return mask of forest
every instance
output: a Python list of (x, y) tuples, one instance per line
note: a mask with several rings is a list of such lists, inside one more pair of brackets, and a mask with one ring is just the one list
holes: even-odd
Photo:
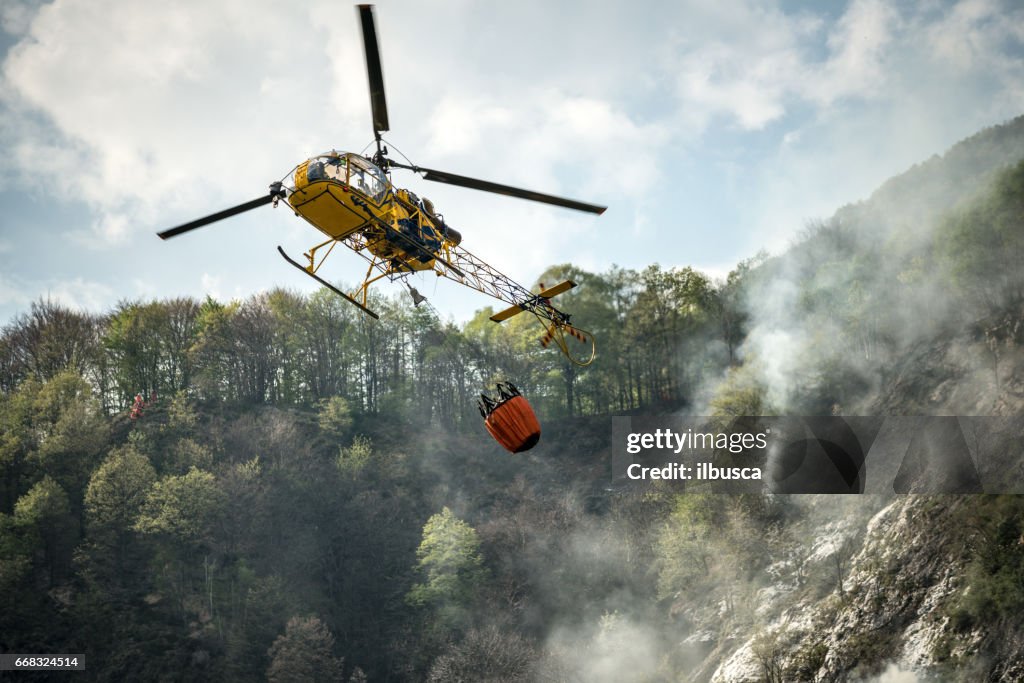
[(27, 379), (45, 381), (67, 368), (88, 381), (104, 413), (130, 408), (136, 394), (171, 398), (179, 393), (201, 402), (313, 408), (326, 399), (341, 397), (359, 414), (403, 413), (407, 418), (460, 431), (477, 426), (475, 398), (482, 388), (503, 379), (512, 380), (550, 416), (596, 415), (660, 404), (683, 404), (704, 375), (733, 363), (744, 316), (739, 299), (743, 277), (754, 262), (741, 264), (724, 283), (713, 283), (707, 276), (688, 268), (663, 269), (655, 264), (641, 272), (619, 269), (595, 275), (566, 264), (550, 268), (540, 278), (577, 280), (579, 294), (563, 296), (564, 306), (601, 338), (601, 355), (619, 362), (600, 363), (582, 372), (539, 345), (544, 330), (525, 315), (500, 328), (487, 319), (495, 312), (487, 307), (462, 327), (442, 320), (429, 304), (415, 309), (407, 299), (377, 299), (382, 320), (373, 321), (326, 289), (308, 297), (278, 289), (239, 301), (223, 302), (182, 299), (122, 303), (108, 315), (92, 316), (43, 301), (7, 326), (3, 339), (4, 363), (0, 388), (9, 393)]
[[(997, 680), (1024, 669), (1019, 610), (1024, 601), (1024, 504), (1015, 496), (828, 497), (617, 492), (609, 487), (611, 415), (694, 415), (1021, 414), (1024, 393), (1024, 118), (982, 132), (884, 184), (871, 198), (810, 223), (785, 254), (752, 256), (719, 280), (689, 267), (656, 265), (591, 273), (570, 264), (554, 265), (536, 279), (579, 283), (560, 303), (598, 339), (598, 360), (582, 369), (537, 342), (543, 330), (523, 315), (496, 326), (487, 307), (461, 325), (404, 299), (379, 297), (375, 322), (326, 289), (307, 296), (279, 289), (232, 301), (179, 298), (124, 302), (96, 315), (42, 299), (5, 324), (0, 335), (0, 585), (0, 645), (4, 652), (85, 653), (89, 680), (602, 681), (842, 681), (882, 675), (907, 647), (909, 627), (928, 633), (919, 668), (947, 680)], [(512, 457), (488, 439), (475, 398), (499, 381), (513, 381), (532, 403), (545, 429), (539, 447)], [(864, 610), (895, 610), (888, 621), (834, 637), (813, 618)], [(817, 616), (791, 628), (786, 606)]]

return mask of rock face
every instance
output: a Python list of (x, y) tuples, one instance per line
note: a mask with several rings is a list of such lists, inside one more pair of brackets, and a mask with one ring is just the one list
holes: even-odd
[[(887, 670), (924, 675), (936, 668), (936, 654), (949, 627), (944, 609), (958, 593), (959, 581), (969, 559), (960, 534), (948, 534), (945, 526), (963, 500), (949, 506), (930, 497), (904, 496), (887, 503), (863, 527), (831, 528), (827, 541), (820, 542), (801, 569), (804, 574), (813, 571), (813, 565), (841, 568), (845, 564), (841, 582), (842, 594), (838, 589), (823, 598), (808, 597), (791, 600), (798, 590), (792, 585), (787, 587), (791, 597), (766, 625), (739, 646), (721, 664), (710, 679), (716, 683), (779, 681), (832, 681), (859, 680), (881, 674)], [(848, 558), (843, 556), (859, 536), (856, 550)]]
[[(732, 633), (731, 646), (716, 649), (700, 670), (714, 673), (692, 678), (720, 683), (803, 681), (817, 682), (992, 681), (1024, 680), (1024, 633), (1019, 616), (956, 624), (957, 609), (966, 591), (981, 532), (972, 526), (978, 506), (994, 498), (981, 495), (910, 495), (864, 496), (829, 522), (827, 514), (807, 530), (813, 537), (805, 557), (785, 563), (774, 582), (757, 593), (755, 611), (760, 617), (740, 636)], [(1019, 416), (1024, 412), (1024, 354), (1019, 346), (1007, 343), (1000, 352), (998, 372), (984, 359), (989, 350), (966, 334), (919, 347), (893, 367), (893, 379), (866, 412), (875, 414), (1006, 415), (1005, 430), (984, 437), (997, 440), (1007, 459), (1002, 465), (1019, 464), (1024, 436)], [(825, 574), (830, 585), (825, 594), (807, 590), (807, 577)], [(823, 496), (812, 505), (819, 510), (835, 503), (838, 498)]]
[(911, 496), (901, 498), (888, 505), (868, 523), (862, 547), (852, 561), (845, 594), (834, 599), (835, 613), (823, 609), (818, 617), (824, 655), (816, 680), (837, 680), (846, 672), (870, 674), (880, 673), (881, 663), (893, 660), (907, 669), (921, 671), (931, 663), (933, 649), (946, 621), (940, 609), (954, 593), (967, 560), (961, 541), (944, 531), (943, 518), (949, 514), (949, 508), (937, 506), (928, 498)]

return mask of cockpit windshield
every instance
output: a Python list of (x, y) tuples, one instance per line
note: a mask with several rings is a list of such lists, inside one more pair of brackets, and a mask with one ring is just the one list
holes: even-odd
[(306, 169), (306, 177), (309, 182), (324, 180), (334, 180), (348, 184), (355, 189), (377, 201), (382, 199), (387, 187), (385, 175), (379, 168), (364, 158), (354, 154), (324, 154), (310, 160)]

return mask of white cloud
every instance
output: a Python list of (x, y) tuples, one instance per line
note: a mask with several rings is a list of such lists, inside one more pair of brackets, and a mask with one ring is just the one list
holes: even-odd
[(34, 13), (33, 3), (27, 1), (13, 0), (7, 0), (4, 4), (0, 6), (0, 29), (11, 35), (19, 35), (25, 32), (28, 28)]
[(48, 295), (57, 301), (75, 309), (82, 309), (92, 312), (101, 312), (110, 306), (116, 297), (113, 289), (104, 284), (86, 280), (80, 276), (72, 279), (55, 282), (48, 289)]
[(6, 278), (0, 275), (0, 306), (8, 310), (25, 309), (34, 301), (48, 299), (72, 308), (96, 313), (107, 309), (115, 303), (119, 297), (113, 289), (103, 284), (81, 278), (72, 278), (65, 280), (52, 279), (43, 281), (26, 281), (21, 278)]
[(96, 313), (106, 310), (116, 302), (116, 296), (114, 290), (104, 284), (78, 277), (68, 279), (26, 280), (17, 276), (0, 275), (0, 308), (11, 311), (27, 309), (32, 302), (44, 299), (52, 300), (73, 309)]
[(784, 114), (788, 100), (807, 76), (805, 65), (805, 43), (814, 37), (821, 25), (821, 21), (806, 15), (787, 15), (775, 8), (757, 3), (735, 2), (719, 14), (697, 19), (679, 34), (676, 47), (675, 84), (683, 124), (703, 129), (717, 117), (726, 117), (747, 130), (757, 130)]
[(1024, 7), (1017, 3), (992, 0), (961, 0), (950, 11), (930, 21), (922, 20), (916, 28), (921, 36), (920, 50), (930, 58), (935, 69), (949, 74), (949, 78), (985, 86), (985, 94), (975, 103), (979, 110), (992, 114), (1014, 108), (1018, 114), (1024, 107), (1024, 61), (1020, 58), (1024, 50)]
[(494, 129), (514, 125), (513, 113), (508, 109), (471, 96), (459, 97), (447, 94), (433, 108), (429, 119), (430, 135), (426, 151), (433, 156), (460, 154), (477, 151), (485, 140), (484, 133), (493, 133)]
[(899, 14), (881, 0), (854, 0), (828, 37), (829, 57), (815, 79), (810, 79), (811, 86), (805, 96), (827, 105), (842, 97), (867, 97), (885, 88), (887, 49), (900, 22)]
[(117, 210), (100, 209), (93, 221), (89, 230), (69, 231), (68, 236), (70, 240), (77, 244), (90, 249), (101, 249), (108, 245), (124, 242), (129, 235), (130, 231), (129, 217), (122, 212)]
[(773, 46), (764, 52), (749, 54), (733, 44), (715, 44), (703, 48), (684, 59), (680, 75), (686, 106), (695, 106), (706, 113), (702, 124), (707, 125), (709, 117), (719, 115), (731, 115), (744, 129), (756, 130), (785, 113), (785, 100), (789, 91), (795, 87), (801, 68), (800, 58), (794, 53), (795, 45), (777, 49)]
[(797, 104), (808, 102), (826, 106), (840, 99), (870, 97), (882, 88), (888, 47), (899, 21), (897, 12), (880, 0), (854, 0), (825, 36), (826, 56), (818, 57), (816, 48), (825, 24), (820, 19), (802, 14), (786, 14), (777, 9), (756, 3), (734, 5), (735, 15), (707, 35), (693, 37), (680, 43), (677, 84), (682, 119), (703, 129), (717, 117), (729, 118), (745, 130), (759, 130), (783, 116)]
[(944, 63), (946, 67), (964, 71), (974, 68), (980, 63), (990, 62), (992, 51), (1002, 47), (1000, 37), (1016, 33), (1019, 39), (1021, 28), (1018, 22), (1008, 21), (1002, 14), (1005, 8), (990, 0), (966, 0), (956, 4), (948, 14), (931, 25), (927, 31), (927, 39), (936, 57)]
[[(4, 131), (26, 184), (38, 184), (38, 173), (45, 173), (51, 190), (85, 202), (100, 215), (91, 232), (101, 240), (113, 243), (128, 237), (127, 215), (145, 215), (170, 206), (202, 206), (217, 201), (241, 201), (257, 194), (297, 160), (306, 120), (321, 129), (325, 121), (344, 126), (345, 120), (320, 93), (331, 82), (324, 78), (324, 41), (303, 11), (282, 13), (248, 3), (228, 3), (157, 5), (98, 0), (87, 4), (58, 1), (39, 10), (25, 39), (12, 49), (3, 66), (4, 104), (9, 120)], [(41, 112), (51, 127), (41, 129), (32, 117)], [(281, 127), (281, 121), (297, 121), (299, 127)], [(322, 65), (317, 69), (297, 68), (304, 64)], [(350, 22), (350, 38), (356, 38), (354, 22)], [(288, 35), (306, 37), (295, 42)]]

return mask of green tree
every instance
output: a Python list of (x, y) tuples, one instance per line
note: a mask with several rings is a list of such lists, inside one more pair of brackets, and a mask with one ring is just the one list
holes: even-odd
[(65, 371), (96, 378), (100, 356), (100, 347), (98, 337), (99, 322), (91, 316), (71, 310), (48, 299), (32, 303), (29, 313), (18, 316), (4, 327), (1, 346), (6, 357), (5, 370), (0, 376), (0, 391), (11, 391), (24, 380), (29, 378), (43, 382)]
[(115, 546), (123, 553), (133, 527), (156, 477), (155, 471), (149, 460), (130, 445), (115, 449), (92, 475), (85, 495), (85, 506), (90, 537), (105, 544)]
[(156, 474), (149, 460), (130, 444), (113, 450), (93, 474), (86, 490), (84, 505), (87, 532), (86, 541), (79, 548), (76, 556), (79, 572), (89, 589), (81, 605), (87, 621), (98, 619), (100, 623), (110, 623), (101, 616), (110, 610), (129, 609), (150, 586), (149, 574), (144, 572), (147, 549), (139, 543), (133, 532), (133, 526)]
[(745, 328), (748, 316), (746, 298), (751, 287), (752, 272), (768, 260), (768, 254), (762, 250), (754, 257), (741, 261), (728, 275), (724, 281), (718, 282), (714, 290), (712, 302), (712, 310), (720, 331), (720, 337), (726, 346), (729, 366), (737, 363), (736, 352), (745, 335)]
[(28, 533), (42, 547), (49, 585), (53, 585), (59, 569), (67, 557), (74, 537), (74, 526), (67, 495), (57, 482), (47, 475), (19, 499), (15, 507), (14, 519), (16, 524)]
[(26, 542), (13, 516), (0, 513), (0, 595), (14, 595), (14, 591), (31, 572), (31, 545)]
[(222, 568), (215, 555), (208, 552), (213, 546), (213, 525), (224, 505), (224, 496), (211, 473), (192, 468), (188, 473), (179, 476), (171, 475), (155, 482), (148, 493), (136, 519), (134, 529), (142, 534), (158, 539), (158, 579), (168, 592), (175, 597), (179, 612), (183, 617), (191, 611), (198, 613), (202, 619), (220, 619), (217, 607), (216, 578)]
[(306, 298), (304, 314), (301, 318), (301, 343), (305, 351), (304, 383), (309, 389), (312, 399), (316, 400), (336, 395), (353, 396), (354, 383), (351, 374), (357, 361), (354, 340), (356, 333), (355, 316), (363, 314), (325, 287)]
[(767, 390), (758, 375), (758, 367), (756, 363), (748, 363), (747, 365), (731, 368), (723, 382), (718, 386), (710, 404), (712, 416), (716, 418), (716, 424), (724, 427), (735, 417), (775, 414), (766, 394)]
[(694, 591), (701, 592), (701, 584), (708, 581), (715, 560), (715, 539), (719, 531), (716, 521), (720, 516), (715, 495), (695, 493), (677, 496), (674, 501), (674, 508), (665, 523), (656, 545), (659, 597), (674, 597)]
[(639, 284), (634, 303), (626, 317), (625, 326), (629, 341), (637, 352), (637, 364), (634, 375), (634, 389), (639, 406), (654, 403), (674, 403), (686, 400), (700, 380), (701, 362), (707, 355), (704, 344), (715, 298), (711, 282), (705, 275), (691, 268), (674, 268), (667, 270), (653, 264), (639, 274)]
[(238, 354), (232, 340), (232, 321), (239, 307), (239, 303), (221, 304), (208, 296), (199, 309), (197, 316), (197, 329), (195, 342), (189, 351), (188, 358), (194, 370), (194, 387), (202, 397), (210, 399), (237, 399), (240, 388), (234, 385), (237, 380), (235, 369)]
[(108, 440), (109, 428), (99, 400), (95, 397), (88, 382), (72, 371), (65, 371), (53, 377), (40, 388), (33, 405), (33, 424), (36, 444), (27, 461), (45, 474), (53, 477), (69, 495), (73, 512), (81, 512), (82, 498), (90, 476), (97, 465)]
[(974, 624), (985, 624), (1017, 619), (1024, 604), (1024, 545), (1020, 542), (1024, 535), (1024, 505), (1016, 495), (987, 497), (968, 511), (959, 512), (964, 524), (972, 533), (970, 540), (974, 556), (966, 571), (967, 589), (961, 594), (958, 607), (964, 613), (959, 617), (967, 616)]
[(424, 527), (422, 541), (417, 551), (417, 568), (425, 575), (426, 581), (414, 586), (406, 598), (411, 604), (419, 606), (432, 606), (436, 608), (443, 623), (451, 623), (460, 619), (464, 608), (472, 601), (486, 576), (477, 533), (470, 525), (456, 517), (446, 506), (441, 512), (431, 516)]
[(471, 629), (461, 642), (452, 646), (432, 663), (427, 678), (428, 683), (449, 683), (455, 681), (499, 681), (508, 682), (537, 680), (534, 668), (538, 655), (536, 648), (519, 634), (492, 627), (483, 630)]
[(333, 442), (337, 442), (346, 436), (353, 423), (351, 411), (348, 401), (340, 396), (334, 396), (321, 402), (318, 417), (319, 426), (324, 435)]
[(303, 383), (305, 367), (309, 364), (309, 348), (304, 335), (307, 314), (305, 296), (281, 289), (275, 289), (266, 294), (266, 303), (272, 319), (272, 332), (274, 340), (270, 350), (269, 364), (276, 369), (275, 376), (270, 389), (270, 400), (281, 403), (297, 404), (309, 401), (309, 388)]
[(212, 474), (193, 467), (184, 475), (167, 477), (154, 483), (139, 511), (134, 527), (140, 533), (164, 535), (183, 545), (206, 543), (210, 540), (211, 527), (223, 504), (223, 495)]
[(175, 299), (167, 301), (154, 301), (147, 303), (122, 303), (107, 321), (103, 342), (110, 368), (111, 379), (118, 396), (118, 404), (123, 407), (130, 404), (134, 396), (139, 393), (148, 398), (152, 394), (171, 394), (188, 387), (191, 381), (191, 366), (187, 353), (196, 339), (199, 307), (192, 299)]
[(36, 540), (26, 533), (12, 515), (0, 513), (0, 598), (5, 606), (0, 611), (0, 632), (5, 633), (5, 642), (14, 647), (19, 643), (32, 643), (32, 636), (53, 624), (46, 623), (44, 615), (42, 621), (44, 626), (40, 628), (40, 612), (45, 613), (46, 605), (53, 602), (39, 587), (40, 583), (33, 574), (33, 559), (37, 554)]
[(339, 472), (352, 476), (358, 474), (370, 461), (373, 454), (372, 443), (368, 437), (356, 434), (350, 447), (341, 447), (335, 462)]
[(34, 426), (34, 406), (41, 384), (33, 379), (24, 381), (12, 394), (0, 394), (0, 473), (2, 473), (4, 485), (0, 499), (0, 509), (11, 511), (17, 498), (27, 489), (25, 481), (28, 477), (28, 455), (37, 445), (37, 436)]
[(343, 670), (343, 660), (334, 656), (333, 651), (335, 639), (327, 627), (318, 617), (293, 617), (288, 621), (285, 633), (276, 639), (268, 652), (271, 662), (267, 672), (267, 678), (270, 683), (295, 683), (318, 682), (331, 683), (342, 680)]
[(49, 475), (58, 482), (68, 495), (74, 512), (79, 513), (84, 489), (106, 443), (108, 427), (99, 402), (93, 395), (89, 384), (72, 370), (66, 370), (41, 383), (31, 379), (24, 382), (11, 394), (0, 397), (0, 469), (4, 485), (0, 493), (0, 509), (11, 510), (15, 500), (44, 475)]

